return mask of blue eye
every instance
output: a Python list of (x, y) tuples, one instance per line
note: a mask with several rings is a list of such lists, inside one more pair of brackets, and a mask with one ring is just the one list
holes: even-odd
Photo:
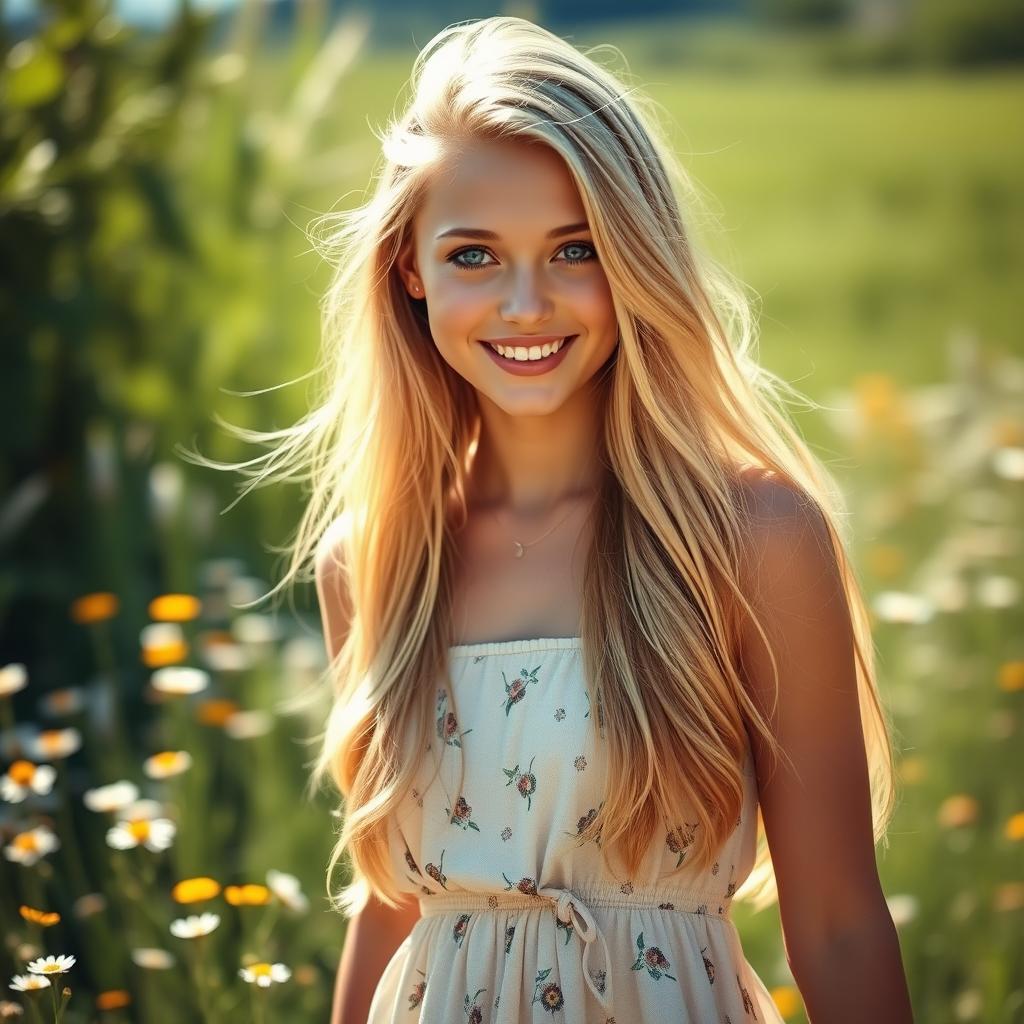
[[(484, 263), (463, 263), (459, 259), (468, 253), (484, 253), (488, 251), (482, 247), (469, 247), (460, 250), (445, 259), (460, 270), (472, 270), (484, 268), (490, 264)], [(585, 242), (568, 242), (561, 249), (585, 249), (590, 255), (579, 257), (566, 257), (564, 262), (573, 265), (584, 263), (596, 258), (596, 251), (593, 246)]]

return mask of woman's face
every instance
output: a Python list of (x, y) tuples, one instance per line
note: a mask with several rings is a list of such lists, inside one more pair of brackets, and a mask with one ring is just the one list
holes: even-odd
[[(444, 360), (480, 393), (510, 415), (542, 415), (553, 411), (590, 380), (614, 352), (618, 335), (610, 289), (595, 250), (578, 190), (561, 157), (547, 146), (513, 140), (466, 143), (437, 170), (413, 224), (412, 237), (398, 259), (398, 267), (410, 296), (425, 300), (433, 341)], [(576, 337), (551, 359), (517, 362), (496, 353), (486, 341), (528, 350), (571, 336)], [(524, 368), (535, 371), (528, 376), (513, 371)]]

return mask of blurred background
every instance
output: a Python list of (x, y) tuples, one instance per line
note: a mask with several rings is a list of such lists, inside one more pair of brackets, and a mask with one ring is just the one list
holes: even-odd
[[(181, 448), (232, 461), (256, 455), (217, 421), (266, 430), (293, 422), (306, 409), (319, 332), (318, 300), (330, 274), (304, 233), (316, 215), (361, 201), (379, 150), (370, 126), (384, 124), (423, 44), (446, 23), (500, 13), (529, 17), (580, 45), (616, 44), (640, 86), (660, 101), (676, 149), (710, 205), (692, 220), (693, 235), (752, 288), (761, 320), (761, 360), (815, 401), (792, 416), (845, 489), (853, 556), (873, 609), (880, 688), (896, 722), (901, 802), (878, 867), (899, 934), (918, 1021), (1024, 1022), (1024, 616), (1020, 607), (1024, 569), (1024, 351), (1018, 319), (1024, 254), (1024, 7), (1016, 0), (761, 0), (616, 3), (599, 0), (503, 4), (399, 1), (359, 8), (323, 0), (229, 2), (8, 0), (0, 9), (0, 361), (5, 428), (0, 436), (0, 959), (6, 975), (0, 1013), (83, 1021), (326, 1021), (345, 925), (325, 902), (323, 875), (335, 828), (329, 798), (302, 799), (317, 708), (284, 713), (281, 702), (306, 692), (325, 664), (313, 586), (282, 603), (255, 603), (274, 582), (303, 498), (301, 487), (255, 490), (238, 501), (242, 478), (189, 465)], [(807, 1021), (784, 957), (777, 907), (756, 915), (739, 903), (733, 911), (748, 956), (788, 1021)], [(46, 954), (76, 957), (54, 963), (51, 988), (26, 992), (29, 962)]]

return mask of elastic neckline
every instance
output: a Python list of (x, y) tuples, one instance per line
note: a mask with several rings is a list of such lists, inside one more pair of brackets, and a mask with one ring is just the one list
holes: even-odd
[(571, 637), (543, 637), (502, 641), (487, 641), (449, 646), (448, 650), (451, 657), (463, 657), (477, 655), (500, 654), (510, 654), (558, 649), (578, 649), (581, 645), (583, 639), (579, 636)]

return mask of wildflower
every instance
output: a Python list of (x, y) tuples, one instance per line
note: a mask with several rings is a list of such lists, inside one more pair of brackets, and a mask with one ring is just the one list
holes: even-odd
[(178, 775), (189, 769), (192, 763), (192, 756), (186, 751), (164, 751), (147, 758), (143, 766), (144, 771), (147, 776), (154, 779), (164, 779)]
[(59, 848), (60, 844), (54, 832), (45, 826), (38, 826), (32, 829), (16, 834), (11, 843), (4, 848), (4, 852), (7, 859), (28, 866), (35, 864), (41, 857), (45, 856)]
[(119, 600), (115, 594), (108, 592), (97, 592), (81, 596), (72, 603), (71, 610), (71, 619), (78, 624), (90, 624), (107, 620), (115, 616), (119, 609)]
[(13, 976), (9, 987), (17, 991), (26, 992), (43, 989), (50, 987), (50, 982), (48, 978), (30, 974), (31, 975), (17, 975)]
[(232, 633), (240, 643), (251, 646), (267, 645), (273, 643), (278, 637), (280, 632), (276, 621), (271, 616), (255, 613), (247, 613), (237, 617), (232, 624)]
[(19, 663), (11, 663), (0, 668), (0, 697), (8, 697), (25, 688), (27, 684), (27, 674), (26, 665)]
[(255, 906), (268, 904), (272, 897), (271, 891), (265, 886), (257, 884), (247, 884), (239, 886), (231, 885), (224, 887), (224, 896), (226, 901), (233, 906)]
[(30, 755), (37, 760), (50, 760), (66, 758), (78, 751), (82, 744), (82, 737), (80, 731), (74, 728), (44, 730), (29, 739), (27, 744)]
[(103, 894), (94, 892), (85, 894), (74, 901), (73, 908), (76, 917), (84, 920), (106, 910), (107, 902)]
[(191, 595), (183, 594), (166, 594), (153, 599), (148, 606), (148, 613), (152, 619), (167, 622), (178, 622), (189, 621), (198, 617), (201, 611), (201, 603), (199, 599)]
[(163, 949), (148, 947), (140, 947), (131, 950), (131, 959), (139, 968), (154, 970), (164, 970), (172, 968), (175, 962), (173, 955)]
[(909, 923), (917, 916), (918, 908), (918, 900), (912, 894), (895, 894), (886, 898), (886, 902), (895, 927), (901, 927)]
[(55, 956), (51, 954), (43, 958), (38, 959), (27, 964), (27, 969), (30, 973), (42, 975), (62, 974), (68, 972), (74, 965), (77, 959), (72, 955), (63, 955)]
[(152, 668), (169, 665), (182, 661), (187, 656), (189, 648), (181, 627), (175, 623), (155, 623), (147, 626), (141, 631), (140, 637), (143, 663)]
[(212, 878), (202, 876), (183, 880), (177, 883), (173, 888), (171, 893), (172, 897), (176, 902), (185, 904), (203, 901), (216, 897), (221, 891), (221, 885)]
[(122, 821), (152, 820), (158, 818), (165, 817), (164, 807), (158, 800), (143, 798), (135, 801), (121, 811), (119, 816)]
[(225, 731), (231, 738), (240, 740), (260, 737), (267, 734), (273, 727), (273, 720), (271, 715), (264, 711), (257, 710), (240, 711), (229, 717), (225, 724)]
[(44, 927), (49, 927), (58, 923), (61, 918), (59, 913), (55, 912), (45, 912), (23, 904), (19, 909), (19, 913), (26, 920)]
[(137, 800), (139, 795), (138, 787), (130, 781), (123, 780), (86, 791), (83, 796), (83, 800), (87, 808), (93, 811), (115, 813), (123, 810)]
[(1024, 661), (1008, 661), (1000, 666), (998, 680), (1000, 689), (1009, 692), (1024, 689)]
[(1012, 815), (1008, 820), (1006, 824), (1004, 834), (1006, 838), (1015, 841), (1019, 841), (1024, 840), (1024, 812), (1019, 812)]
[(223, 727), (229, 718), (239, 711), (239, 707), (233, 700), (219, 699), (209, 699), (201, 702), (196, 709), (196, 718), (201, 724), (216, 727)]
[(165, 818), (157, 818), (152, 820), (142, 819), (119, 822), (106, 832), (106, 844), (114, 849), (121, 850), (133, 849), (141, 845), (154, 852), (160, 852), (167, 849), (172, 845), (176, 832), (176, 827), (173, 821)]
[(53, 690), (43, 696), (38, 703), (38, 707), (41, 714), (49, 718), (56, 718), (69, 716), (79, 713), (85, 707), (85, 690), (81, 687), (67, 687)]
[(181, 666), (167, 666), (159, 669), (152, 674), (150, 681), (152, 686), (159, 692), (175, 695), (190, 695), (206, 689), (209, 684), (209, 677), (207, 673), (200, 669)]
[(220, 672), (232, 672), (243, 671), (252, 664), (252, 653), (236, 642), (230, 632), (222, 631), (208, 631), (202, 635), (200, 653), (202, 659), (212, 670)]
[(131, 997), (129, 992), (125, 990), (108, 990), (98, 994), (96, 998), (96, 1008), (102, 1011), (122, 1008), (131, 1004)]
[(0, 1020), (8, 1019), (12, 1019), (23, 1016), (24, 1012), (23, 1008), (21, 1004), (5, 1000), (0, 1000)]
[(271, 869), (267, 873), (267, 884), (277, 899), (289, 909), (299, 912), (305, 912), (309, 907), (309, 900), (302, 891), (300, 881), (293, 875)]
[(286, 981), (292, 976), (289, 968), (281, 963), (270, 964), (260, 962), (239, 969), (239, 976), (248, 983), (254, 983), (261, 987), (266, 988), (272, 984)]
[(200, 915), (190, 915), (186, 918), (173, 920), (170, 925), (170, 930), (177, 938), (196, 938), (203, 937), (211, 933), (219, 926), (220, 920), (219, 915), (212, 913), (204, 913)]
[(782, 985), (771, 989), (770, 995), (777, 1009), (782, 1017), (787, 1018), (795, 1016), (801, 1006), (801, 1001), (797, 989), (791, 985)]
[(919, 624), (929, 621), (934, 616), (934, 607), (927, 598), (919, 595), (894, 591), (886, 591), (878, 594), (873, 603), (873, 609), (882, 621), (896, 623)]
[(16, 803), (23, 801), (30, 792), (39, 795), (46, 795), (51, 791), (56, 777), (56, 770), (51, 765), (38, 765), (26, 760), (15, 760), (0, 780), (0, 797), (7, 802)]
[(978, 803), (972, 796), (965, 794), (959, 794), (948, 797), (940, 806), (938, 814), (938, 823), (945, 828), (954, 828), (972, 824), (976, 821), (978, 814)]

